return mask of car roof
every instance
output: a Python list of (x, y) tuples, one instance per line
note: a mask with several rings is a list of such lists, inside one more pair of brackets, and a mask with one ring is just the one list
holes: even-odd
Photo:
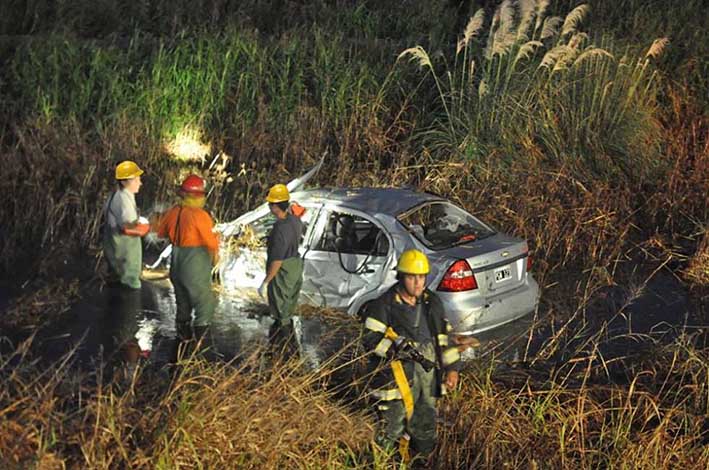
[(395, 217), (413, 207), (426, 202), (437, 201), (447, 201), (444, 198), (428, 193), (402, 188), (373, 188), (366, 187), (362, 188), (323, 188), (298, 191), (292, 195), (292, 199), (301, 202), (316, 200), (339, 203), (343, 206), (371, 214), (381, 213)]

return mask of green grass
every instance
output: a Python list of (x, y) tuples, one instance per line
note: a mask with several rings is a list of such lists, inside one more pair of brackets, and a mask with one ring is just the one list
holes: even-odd
[(532, 154), (542, 155), (551, 166), (571, 165), (580, 174), (590, 172), (603, 179), (621, 178), (625, 180), (651, 177), (660, 160), (661, 137), (659, 133), (657, 99), (660, 80), (652, 58), (634, 55), (616, 48), (607, 40), (597, 47), (580, 28), (588, 10), (580, 7), (554, 23), (554, 17), (542, 14), (525, 16), (525, 10), (510, 6), (496, 11), (491, 25), (486, 28), (485, 11), (479, 9), (471, 21), (468, 35), (463, 34), (455, 54), (450, 60), (432, 58), (423, 48), (411, 48), (401, 54), (400, 59), (410, 57), (430, 72), (438, 93), (439, 113), (435, 115), (430, 128), (422, 133), (422, 142), (433, 150), (444, 155), (454, 154), (476, 165), (493, 157), (508, 165)]
[[(589, 35), (542, 68), (545, 55), (574, 35), (551, 35), (527, 54), (529, 40), (542, 40), (540, 28), (517, 35), (519, 20), (513, 20), (514, 39), (494, 35), (487, 55), (492, 2), (389, 2), (249, 0), (47, 2), (13, 0), (0, 21), (0, 153), (3, 159), (0, 253), (2, 278), (34, 281), (1, 322), (23, 331), (65, 309), (78, 284), (53, 280), (77, 262), (96, 254), (101, 206), (112, 186), (112, 168), (119, 159), (133, 158), (148, 170), (138, 201), (143, 211), (172, 198), (175, 185), (189, 171), (201, 172), (218, 188), (208, 205), (218, 219), (229, 218), (260, 201), (268, 185), (299, 175), (327, 149), (330, 156), (315, 183), (323, 185), (411, 185), (446, 196), (503, 230), (526, 237), (535, 255), (534, 275), (542, 286), (548, 324), (556, 333), (525, 370), (500, 368), (497, 361), (480, 362), (465, 374), (462, 387), (442, 404), (445, 421), (439, 458), (447, 468), (501, 468), (505, 463), (526, 468), (649, 468), (706, 466), (707, 347), (686, 337), (628, 365), (629, 384), (610, 384), (601, 361), (583, 361), (583, 348), (566, 348), (580, 332), (565, 329), (600, 287), (625, 283), (638, 264), (654, 268), (672, 263), (697, 293), (706, 288), (709, 205), (709, 173), (706, 12), (700, 0), (672, 3), (649, 0), (598, 0), (576, 29)], [(334, 400), (314, 381), (277, 369), (272, 379), (201, 362), (189, 363), (172, 387), (145, 375), (142, 397), (117, 387), (90, 389), (59, 364), (39, 371), (21, 349), (11, 359), (0, 356), (0, 460), (48, 468), (62, 464), (103, 468), (119, 465), (167, 468), (195, 460), (208, 468), (229, 462), (258, 468), (296, 463), (304, 468), (388, 468), (388, 455), (370, 446), (366, 430), (372, 418)], [(218, 168), (207, 169), (210, 162), (176, 160), (165, 144), (187, 127), (197, 134), (212, 156), (223, 152)], [(487, 23), (457, 54), (456, 45), (469, 18), (487, 4)], [(287, 427), (305, 426), (314, 431), (290, 448), (271, 439)], [(281, 403), (285, 412), (268, 415), (274, 422), (246, 430), (244, 416), (263, 415), (264, 404)], [(326, 429), (339, 439), (323, 439), (318, 406), (341, 419)], [(646, 52), (655, 39), (667, 36), (672, 40), (662, 55), (646, 61)], [(561, 0), (550, 3), (548, 14), (565, 16), (580, 2)], [(396, 56), (415, 45), (414, 58), (431, 62), (421, 71)], [(541, 367), (563, 350), (557, 369)], [(258, 449), (232, 437), (247, 432)], [(302, 416), (302, 401), (315, 414)]]

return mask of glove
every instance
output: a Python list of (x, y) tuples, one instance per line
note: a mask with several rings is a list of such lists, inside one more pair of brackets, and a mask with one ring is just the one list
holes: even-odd
[(264, 281), (259, 287), (258, 289), (258, 293), (261, 298), (265, 301), (267, 298), (267, 289), (268, 283)]

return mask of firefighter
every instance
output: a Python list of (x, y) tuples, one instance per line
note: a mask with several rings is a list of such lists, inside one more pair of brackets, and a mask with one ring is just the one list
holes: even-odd
[(141, 177), (143, 171), (134, 161), (123, 161), (115, 167), (115, 178), (119, 187), (109, 198), (106, 204), (104, 215), (105, 224), (103, 228), (103, 246), (104, 254), (108, 264), (111, 277), (117, 280), (120, 286), (139, 290), (141, 286), (140, 276), (142, 269), (142, 247), (141, 238), (149, 231), (149, 225), (140, 221), (135, 196), (139, 191), (142, 184)]
[(403, 252), (399, 259), (397, 267), (397, 283), (366, 308), (362, 341), (365, 349), (371, 356), (371, 366), (379, 372), (375, 377), (372, 395), (376, 400), (384, 424), (380, 441), (387, 447), (397, 447), (404, 461), (409, 459), (409, 441), (414, 451), (425, 459), (433, 451), (436, 441), (436, 401), (446, 390), (457, 387), (460, 353), (458, 346), (448, 344), (451, 328), (446, 319), (441, 301), (435, 294), (426, 288), (426, 277), (430, 270), (426, 254), (414, 249)]
[(281, 345), (290, 348), (293, 332), (292, 317), (295, 309), (302, 284), (303, 272), (303, 261), (298, 250), (304, 227), (299, 217), (289, 211), (290, 197), (287, 187), (282, 184), (277, 184), (270, 189), (266, 199), (272, 214), (277, 218), (268, 238), (267, 247), (266, 276), (258, 291), (262, 298), (267, 297), (270, 314), (274, 320), (269, 333), (272, 345)]
[[(161, 219), (158, 230), (158, 237), (169, 238), (173, 246), (171, 255), (170, 278), (174, 288), (177, 308), (176, 315), (176, 323), (178, 334), (184, 339), (192, 338), (193, 333), (199, 337), (206, 331), (214, 313), (217, 301), (211, 286), (212, 270), (218, 261), (218, 240), (213, 230), (214, 225), (211, 216), (204, 210), (205, 198), (205, 182), (201, 177), (191, 174), (184, 180), (179, 189), (180, 202), (169, 210)], [(194, 309), (193, 330), (190, 326), (191, 315)]]

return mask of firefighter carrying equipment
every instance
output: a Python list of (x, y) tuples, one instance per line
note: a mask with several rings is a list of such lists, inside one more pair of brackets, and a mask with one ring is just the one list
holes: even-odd
[(432, 361), (427, 359), (416, 347), (412, 341), (402, 336), (400, 336), (390, 327), (388, 327), (385, 333), (385, 337), (393, 341), (394, 350), (394, 356), (400, 359), (409, 359), (419, 363), (427, 373), (435, 367), (435, 363)]
[(397, 271), (402, 274), (425, 275), (430, 272), (430, 268), (428, 259), (424, 253), (415, 249), (409, 249), (411, 250), (404, 251), (399, 258), (397, 266)]
[(195, 174), (191, 174), (185, 178), (180, 187), (180, 191), (184, 193), (198, 195), (204, 195), (206, 191), (205, 183), (204, 179)]
[(267, 203), (275, 203), (286, 202), (290, 200), (290, 195), (286, 185), (282, 184), (277, 184), (271, 187), (266, 198)]
[(121, 162), (116, 166), (115, 171), (115, 180), (122, 180), (131, 179), (140, 176), (145, 172), (133, 161), (126, 160)]
[[(445, 393), (443, 375), (460, 368), (458, 347), (449, 345), (449, 335), (452, 329), (446, 319), (442, 301), (432, 292), (426, 289), (420, 299), (423, 310), (416, 329), (416, 307), (403, 301), (398, 293), (399, 285), (395, 285), (377, 299), (367, 305), (362, 340), (365, 350), (374, 353), (369, 356), (369, 369), (375, 371), (371, 381), (371, 396), (377, 400), (376, 405), (383, 416), (385, 440), (396, 446), (405, 431), (410, 435), (412, 448), (423, 454), (428, 454), (435, 446), (436, 399)], [(410, 357), (406, 358), (398, 357), (395, 344), (396, 339), (391, 333), (387, 334), (388, 328), (412, 342), (415, 347), (427, 360), (435, 362), (436, 367), (428, 372), (424, 370), (423, 365)], [(413, 400), (413, 412), (404, 397), (408, 394), (403, 380), (396, 378), (398, 366), (392, 366), (394, 361), (399, 361)]]

